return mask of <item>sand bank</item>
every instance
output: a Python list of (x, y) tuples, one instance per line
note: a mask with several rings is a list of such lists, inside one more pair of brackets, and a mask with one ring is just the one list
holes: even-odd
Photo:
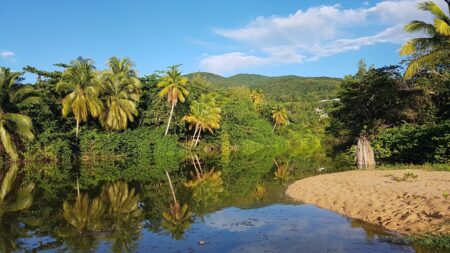
[(380, 225), (390, 230), (406, 234), (441, 233), (450, 234), (450, 172), (446, 172), (415, 170), (356, 170), (345, 172), (321, 175), (300, 180), (289, 186), (286, 192), (288, 196), (298, 201), (314, 204), (322, 208), (329, 209), (350, 217), (358, 219), (374, 224)]

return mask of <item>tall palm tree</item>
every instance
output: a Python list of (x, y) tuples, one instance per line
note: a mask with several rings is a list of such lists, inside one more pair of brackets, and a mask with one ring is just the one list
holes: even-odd
[(58, 91), (69, 92), (62, 100), (62, 113), (63, 117), (67, 117), (71, 112), (74, 116), (76, 121), (76, 138), (79, 134), (79, 123), (88, 121), (89, 114), (96, 119), (100, 115), (103, 109), (103, 105), (99, 98), (100, 86), (98, 74), (95, 70), (93, 63), (90, 59), (85, 59), (80, 57), (76, 60), (71, 62), (66, 68), (62, 75), (61, 81), (57, 84), (56, 88)]
[(189, 94), (188, 90), (185, 88), (188, 82), (187, 78), (182, 76), (179, 70), (179, 65), (169, 66), (169, 70), (165, 71), (166, 75), (162, 77), (160, 82), (156, 86), (163, 89), (159, 92), (159, 96), (162, 97), (167, 96), (167, 100), (170, 105), (171, 103), (171, 109), (168, 122), (167, 127), (165, 131), (165, 135), (167, 135), (169, 130), (170, 125), (173, 114), (174, 108), (179, 101), (183, 103), (185, 99)]
[(286, 108), (279, 106), (277, 106), (277, 108), (273, 110), (272, 111), (272, 117), (274, 122), (274, 126), (272, 130), (272, 132), (274, 131), (277, 126), (284, 126), (288, 124), (288, 118)]
[(190, 114), (183, 117), (183, 121), (189, 122), (189, 129), (195, 128), (194, 134), (192, 140), (192, 145), (195, 146), (198, 144), (201, 132), (207, 130), (212, 134), (214, 129), (220, 129), (221, 109), (217, 105), (215, 99), (212, 95), (206, 95), (202, 94), (198, 100), (193, 101), (190, 107)]
[(102, 88), (102, 97), (104, 100), (106, 108), (101, 114), (100, 121), (104, 128), (118, 131), (127, 129), (128, 121), (133, 122), (135, 117), (138, 115), (137, 104), (141, 95), (141, 81), (137, 78), (137, 74), (133, 67), (133, 62), (127, 58), (120, 59), (116, 57), (112, 57), (108, 62), (109, 70), (105, 71), (101, 76)]
[(34, 135), (32, 131), (33, 127), (31, 118), (20, 113), (19, 106), (36, 103), (40, 101), (39, 97), (35, 95), (33, 87), (20, 84), (20, 73), (11, 72), (9, 68), (0, 67), (0, 139), (2, 148), (12, 161), (16, 161), (19, 157), (17, 149), (16, 142), (21, 138), (32, 141), (34, 139)]
[[(422, 10), (430, 12), (434, 17), (434, 23), (432, 24), (417, 20), (412, 21), (404, 27), (405, 31), (410, 33), (417, 32), (423, 32), (428, 35), (425, 37), (414, 38), (407, 41), (401, 48), (400, 54), (412, 56), (411, 62), (407, 68), (404, 78), (409, 79), (420, 70), (427, 67), (432, 67), (439, 63), (448, 62), (450, 55), (450, 16), (446, 14), (437, 4), (432, 1), (428, 1), (419, 4), (418, 8)], [(449, 7), (449, 15), (450, 13), (450, 0), (445, 0)]]

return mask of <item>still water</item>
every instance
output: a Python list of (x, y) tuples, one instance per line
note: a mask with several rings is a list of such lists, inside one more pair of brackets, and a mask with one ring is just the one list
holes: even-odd
[(75, 164), (49, 164), (5, 165), (0, 174), (0, 252), (229, 252), (444, 252), (418, 246), (394, 244), (390, 238), (397, 236), (380, 228), (310, 205), (294, 203), (285, 196), (284, 192), (288, 184), (296, 179), (342, 170), (342, 166), (321, 157), (272, 157), (267, 153), (251, 157), (231, 157), (227, 160), (191, 155), (177, 168), (171, 168), (170, 173), (174, 190), (173, 194), (163, 168), (151, 163), (111, 161)]

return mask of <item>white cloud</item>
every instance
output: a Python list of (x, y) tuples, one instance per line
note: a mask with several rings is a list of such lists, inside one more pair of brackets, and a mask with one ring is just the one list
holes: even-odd
[(214, 73), (221, 74), (232, 71), (237, 69), (241, 69), (250, 67), (254, 67), (269, 64), (271, 60), (267, 58), (263, 58), (255, 56), (248, 55), (238, 52), (231, 52), (233, 53), (228, 53), (221, 55), (217, 55), (209, 56), (201, 60), (200, 65), (202, 70)]
[[(243, 46), (250, 48), (249, 53), (239, 52), (225, 53), (221, 55), (208, 56), (202, 59), (200, 64), (203, 70), (218, 73), (225, 73), (244, 68), (250, 68), (265, 65), (298, 63), (315, 60), (343, 52), (359, 50), (363, 47), (383, 43), (401, 44), (413, 35), (403, 32), (403, 28), (406, 23), (415, 19), (431, 21), (431, 16), (427, 13), (418, 9), (416, 5), (424, 0), (386, 0), (371, 6), (365, 4), (363, 8), (351, 9), (345, 9), (338, 5), (324, 5), (297, 11), (287, 16), (258, 17), (244, 27), (233, 29), (214, 29), (215, 33), (230, 40), (238, 42)], [(437, 0), (438, 4), (445, 8), (444, 0)]]
[(3, 58), (9, 58), (14, 56), (15, 54), (14, 52), (5, 50), (1, 50), (0, 52), (0, 56)]

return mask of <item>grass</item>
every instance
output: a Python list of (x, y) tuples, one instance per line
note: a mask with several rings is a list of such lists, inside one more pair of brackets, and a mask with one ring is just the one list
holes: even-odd
[(378, 166), (377, 167), (378, 170), (400, 170), (413, 169), (417, 169), (431, 171), (449, 171), (450, 173), (450, 163), (448, 164), (425, 164), (421, 165), (411, 164), (385, 164)]
[(409, 238), (413, 244), (418, 244), (425, 247), (433, 248), (450, 249), (450, 235), (424, 235), (422, 236), (413, 236)]

